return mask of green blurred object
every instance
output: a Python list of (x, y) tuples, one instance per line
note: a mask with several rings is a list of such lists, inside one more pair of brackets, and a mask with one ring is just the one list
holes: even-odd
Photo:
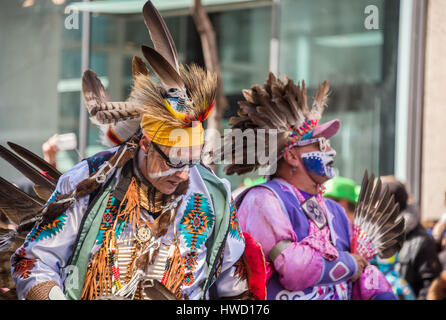
[(245, 178), (243, 182), (246, 187), (251, 187), (266, 182), (266, 178), (262, 177), (260, 177), (256, 179), (246, 178)]
[(355, 200), (356, 198), (355, 203), (357, 203), (361, 189), (361, 186), (359, 185), (358, 184), (355, 188), (355, 193), (356, 193), (355, 198)]
[(357, 187), (354, 181), (351, 179), (343, 177), (335, 177), (324, 183), (326, 190), (324, 193), (324, 196), (329, 197), (336, 199), (345, 199), (350, 202), (356, 204), (358, 198), (359, 190), (357, 195), (356, 191)]

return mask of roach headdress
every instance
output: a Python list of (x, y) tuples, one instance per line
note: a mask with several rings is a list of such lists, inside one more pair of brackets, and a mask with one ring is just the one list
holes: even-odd
[[(124, 139), (133, 134), (141, 127), (142, 131), (153, 141), (166, 146), (179, 145), (179, 141), (169, 137), (172, 131), (179, 128), (184, 129), (188, 134), (193, 128), (199, 126), (200, 138), (203, 132), (201, 123), (207, 118), (214, 104), (217, 84), (217, 79), (215, 74), (196, 65), (186, 66), (179, 65), (175, 45), (164, 21), (159, 13), (149, 0), (143, 7), (143, 14), (154, 48), (143, 45), (142, 52), (152, 69), (158, 77), (160, 82), (153, 81), (145, 64), (140, 58), (135, 56), (132, 63), (134, 84), (129, 98), (124, 102), (112, 102), (97, 76), (90, 69), (83, 74), (83, 92), (86, 104), (93, 121), (105, 130), (106, 137), (119, 130), (123, 133)], [(123, 141), (119, 137), (116, 142)], [(202, 143), (201, 137), (198, 144)]]
[[(244, 100), (239, 102), (238, 116), (230, 118), (230, 128), (244, 131), (250, 129), (257, 133), (259, 129), (265, 129), (266, 135), (256, 135), (256, 151), (258, 146), (269, 148), (268, 137), (274, 129), (277, 136), (277, 146), (275, 151), (278, 156), (288, 147), (295, 146), (297, 142), (319, 135), (329, 138), (335, 134), (339, 128), (340, 122), (336, 119), (319, 126), (319, 121), (325, 108), (329, 92), (329, 85), (326, 80), (318, 88), (310, 109), (307, 103), (307, 90), (304, 82), (295, 84), (293, 80), (287, 77), (282, 80), (277, 78), (270, 72), (263, 88), (256, 84), (248, 90), (243, 90)], [(246, 160), (248, 143), (244, 141), (242, 146), (234, 145), (232, 135), (226, 135), (223, 149), (226, 155), (231, 149), (232, 160), (243, 155)], [(247, 164), (234, 164), (234, 160), (225, 169), (226, 173), (230, 175), (234, 173), (243, 174), (257, 169), (262, 166), (256, 154), (255, 163)]]

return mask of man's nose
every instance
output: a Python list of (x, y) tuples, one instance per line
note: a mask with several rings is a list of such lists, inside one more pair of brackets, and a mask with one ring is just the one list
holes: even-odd
[(188, 179), (189, 172), (189, 168), (186, 168), (188, 169), (176, 171), (174, 174), (174, 175), (182, 180), (184, 180)]
[(331, 148), (325, 153), (329, 156), (335, 157), (336, 156), (336, 152), (335, 149)]

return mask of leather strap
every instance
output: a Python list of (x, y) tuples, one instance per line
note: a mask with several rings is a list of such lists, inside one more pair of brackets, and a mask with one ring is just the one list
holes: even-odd
[(283, 240), (279, 242), (270, 250), (269, 254), (269, 258), (270, 258), (272, 262), (287, 248), (290, 243), (291, 245), (291, 241), (287, 240)]

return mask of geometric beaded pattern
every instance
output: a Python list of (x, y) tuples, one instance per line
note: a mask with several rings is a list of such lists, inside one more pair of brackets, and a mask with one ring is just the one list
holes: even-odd
[(187, 286), (191, 285), (194, 281), (193, 271), (195, 270), (197, 263), (198, 251), (207, 239), (208, 235), (214, 224), (214, 216), (209, 204), (209, 200), (202, 194), (198, 193), (194, 193), (189, 198), (182, 218), (179, 226), (179, 230), (185, 241), (186, 245), (190, 251), (184, 256), (184, 266), (186, 270), (183, 284)]
[(190, 197), (186, 206), (183, 217), (182, 217), (179, 228), (181, 233), (184, 238), (187, 245), (190, 250), (194, 251), (198, 250), (207, 238), (209, 232), (213, 226), (215, 218), (209, 204), (208, 199), (199, 193), (193, 193)]
[(239, 224), (237, 214), (237, 210), (234, 202), (231, 198), (230, 207), (230, 212), (229, 231), (229, 235), (234, 238), (240, 241), (243, 237), (241, 229)]
[(17, 254), (13, 256), (12, 263), (13, 275), (19, 277), (23, 279), (27, 279), (30, 275), (30, 270), (34, 269), (36, 259), (29, 259), (25, 258), (26, 254), (26, 252), (25, 248), (21, 248)]
[[(108, 201), (103, 215), (99, 230), (98, 235), (96, 239), (96, 245), (100, 245), (103, 243), (105, 232), (110, 229), (113, 225), (115, 220), (118, 213), (119, 207), (121, 202), (114, 196), (112, 191), (109, 195)], [(118, 222), (117, 225), (116, 236), (118, 237), (122, 229), (121, 225), (125, 221)]]
[[(50, 238), (54, 236), (61, 231), (66, 221), (67, 215), (63, 213), (57, 217), (52, 221), (46, 224), (41, 224), (33, 228), (27, 237), (26, 242), (38, 241), (43, 239)], [(55, 201), (59, 198), (60, 194), (57, 190), (46, 203), (49, 204)], [(25, 243), (25, 247), (27, 247), (29, 243)]]

